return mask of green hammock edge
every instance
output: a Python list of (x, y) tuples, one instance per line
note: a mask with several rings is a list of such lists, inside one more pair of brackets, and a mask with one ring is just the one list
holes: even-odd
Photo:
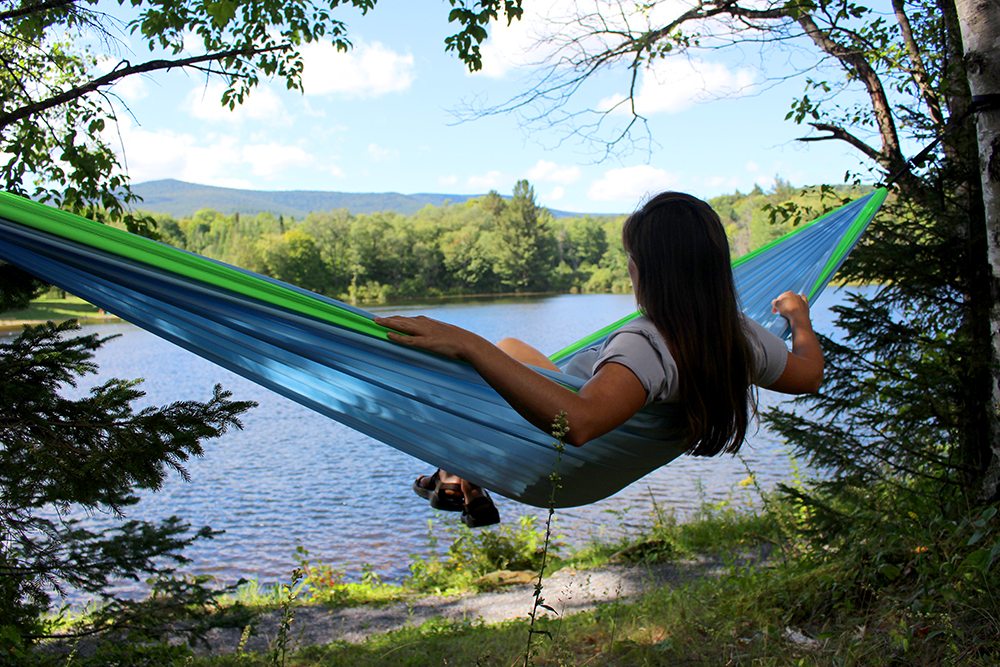
[[(830, 280), (834, 271), (852, 247), (882, 204), (888, 193), (887, 188), (876, 188), (863, 209), (855, 218), (837, 245), (817, 279), (806, 294), (811, 301)], [(576, 352), (597, 342), (619, 328), (641, 316), (642, 311), (636, 311), (560, 350), (549, 357), (555, 364)], [(732, 266), (735, 268), (829, 217), (852, 203), (850, 202), (827, 213), (799, 228), (791, 231), (752, 251), (733, 261)]]
[[(376, 324), (369, 318), (314, 298), (283, 286), (257, 279), (233, 268), (143, 237), (90, 220), (81, 216), (5, 192), (0, 192), (0, 216), (7, 217), (32, 228), (142, 263), (166, 270), (344, 328), (382, 339), (387, 339), (387, 329)], [(808, 295), (812, 298), (826, 283), (844, 255), (852, 246), (887, 196), (887, 190), (878, 187), (839, 243)], [(602, 338), (641, 315), (641, 311), (636, 311), (549, 356), (552, 361), (557, 362)], [(734, 268), (832, 215), (844, 207), (839, 207), (804, 226), (792, 231), (733, 261)]]
[(387, 340), (387, 329), (376, 324), (369, 318), (280, 285), (258, 279), (228, 266), (110, 226), (6, 192), (0, 192), (0, 215), (37, 230), (110, 253), (143, 264), (159, 268), (343, 328)]
[(833, 278), (834, 273), (850, 251), (881, 206), (888, 195), (888, 188), (880, 187), (874, 191), (863, 209), (851, 224), (846, 232), (839, 242), (820, 275), (810, 289), (807, 295), (811, 301)]

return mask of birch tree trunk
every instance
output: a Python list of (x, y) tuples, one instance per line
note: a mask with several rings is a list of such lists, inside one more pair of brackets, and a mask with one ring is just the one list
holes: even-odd
[(991, 450), (983, 478), (982, 497), (992, 499), (1000, 495), (1000, 398), (1000, 0), (955, 0), (964, 45), (965, 61), (973, 102), (984, 105), (975, 116), (987, 235), (987, 247), (990, 270), (990, 289), (992, 300), (990, 313), (992, 388), (991, 430), (990, 437)]

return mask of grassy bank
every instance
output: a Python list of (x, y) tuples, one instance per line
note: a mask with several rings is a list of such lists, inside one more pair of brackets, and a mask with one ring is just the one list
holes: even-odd
[[(724, 564), (720, 572), (658, 588), (640, 598), (606, 604), (593, 611), (562, 617), (549, 616), (536, 626), (528, 665), (994, 665), (1000, 662), (1000, 602), (997, 567), (982, 554), (1000, 550), (995, 508), (986, 507), (962, 520), (913, 527), (903, 507), (897, 524), (887, 524), (882, 534), (855, 535), (845, 542), (827, 537), (819, 542), (803, 539), (803, 523), (811, 519), (795, 505), (770, 503), (765, 511), (752, 514), (719, 507), (681, 525), (664, 516), (654, 517), (647, 534), (614, 544), (596, 544), (572, 555), (555, 552), (554, 567), (597, 568), (613, 563), (638, 565), (685, 561), (712, 554)], [(167, 664), (221, 667), (240, 665), (352, 666), (373, 665), (524, 665), (529, 628), (527, 620), (488, 625), (471, 621), (432, 620), (419, 626), (371, 636), (361, 643), (336, 642), (283, 653), (304, 604), (336, 606), (375, 605), (428, 593), (487, 590), (497, 585), (482, 571), (513, 568), (538, 554), (539, 527), (529, 520), (499, 531), (457, 531), (446, 554), (413, 560), (410, 579), (400, 585), (384, 585), (373, 571), (355, 582), (300, 552), (299, 579), (278, 589), (243, 590), (243, 602), (289, 621), (261, 631), (270, 649), (252, 654), (235, 638), (224, 655), (208, 656), (184, 646), (150, 643), (145, 645), (108, 643), (91, 656), (76, 655), (68, 664)], [(533, 596), (526, 592), (524, 614), (530, 610)], [(767, 559), (746, 557), (769, 552)]]
[[(777, 562), (766, 566), (732, 567), (718, 579), (702, 579), (673, 588), (663, 588), (635, 602), (608, 605), (597, 610), (547, 622), (542, 628), (552, 634), (535, 639), (530, 663), (537, 665), (910, 665), (995, 665), (998, 657), (995, 619), (966, 619), (962, 626), (940, 624), (948, 619), (931, 619), (913, 613), (903, 599), (892, 596), (867, 608), (850, 610), (834, 591), (846, 574), (832, 569), (816, 569), (801, 562)], [(307, 649), (290, 657), (287, 664), (337, 666), (392, 665), (524, 665), (527, 622), (512, 622), (494, 626), (431, 622), (416, 628), (375, 636), (360, 644), (337, 643)], [(237, 655), (193, 660), (190, 664), (211, 667), (273, 664), (273, 654)]]
[[(251, 608), (242, 627), (255, 628), (254, 614), (265, 610), (282, 619), (278, 628), (263, 631), (270, 649), (252, 653), (237, 638), (217, 656), (174, 643), (105, 642), (96, 649), (38, 664), (83, 665), (138, 664), (212, 667), (282, 665), (364, 666), (371, 665), (757, 665), (996, 665), (1000, 659), (1000, 601), (997, 568), (980, 557), (983, 549), (1000, 551), (994, 507), (947, 526), (927, 524), (923, 530), (897, 531), (890, 526), (872, 542), (856, 537), (848, 548), (819, 548), (802, 538), (801, 522), (808, 519), (795, 505), (770, 503), (767, 510), (754, 514), (719, 507), (681, 525), (664, 516), (654, 517), (649, 533), (614, 544), (600, 544), (554, 560), (555, 567), (592, 568), (614, 563), (638, 565), (680, 561), (710, 554), (724, 562), (721, 572), (658, 588), (640, 598), (616, 602), (572, 616), (546, 618), (535, 629), (527, 662), (528, 621), (514, 621), (491, 625), (470, 621), (433, 620), (414, 627), (372, 636), (360, 643), (333, 642), (286, 654), (285, 649), (303, 604), (336, 606), (377, 605), (435, 591), (483, 590), (490, 587), (477, 572), (509, 565), (525, 554), (537, 554), (539, 529), (530, 519), (502, 531), (458, 531), (446, 555), (414, 560), (411, 578), (401, 585), (387, 586), (371, 571), (357, 583), (300, 552), (295, 580), (275, 589), (244, 589), (241, 600)], [(524, 611), (531, 609), (532, 595), (525, 593)]]
[[(529, 665), (996, 665), (1000, 659), (1000, 608), (997, 569), (981, 554), (998, 549), (995, 509), (989, 507), (960, 521), (903, 530), (905, 516), (881, 535), (855, 536), (838, 550), (831, 541), (828, 549), (801, 538), (802, 508), (773, 504), (761, 514), (741, 514), (728, 509), (705, 513), (694, 521), (680, 525), (660, 517), (647, 535), (614, 545), (598, 545), (558, 561), (561, 566), (598, 567), (609, 562), (656, 563), (712, 553), (729, 563), (720, 574), (658, 589), (636, 600), (605, 605), (596, 611), (545, 620), (533, 642)], [(433, 621), (414, 628), (373, 636), (361, 644), (336, 643), (308, 648), (287, 658), (288, 665), (524, 665), (529, 624), (523, 620), (496, 625)], [(210, 667), (277, 664), (279, 653), (242, 654), (237, 651), (228, 656), (192, 659), (191, 664)], [(746, 554), (769, 546), (771, 558), (747, 561)]]
[(7, 326), (17, 326), (30, 323), (41, 323), (47, 321), (60, 322), (71, 319), (76, 319), (80, 321), (104, 321), (117, 319), (116, 317), (101, 311), (96, 307), (77, 297), (69, 296), (64, 298), (46, 297), (31, 301), (28, 308), (8, 311), (0, 313), (0, 327)]

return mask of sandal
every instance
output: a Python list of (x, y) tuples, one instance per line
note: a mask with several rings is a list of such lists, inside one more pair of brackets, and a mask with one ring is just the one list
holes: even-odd
[(412, 487), (415, 493), (422, 498), (427, 499), (432, 508), (444, 511), (463, 511), (464, 499), (460, 483), (445, 483), (440, 481), (439, 470), (430, 476), (422, 475), (415, 480)]
[(487, 526), (497, 524), (501, 521), (498, 510), (487, 492), (484, 488), (481, 492), (483, 494), (476, 497), (464, 505), (461, 518), (462, 522), (468, 527), (473, 528)]

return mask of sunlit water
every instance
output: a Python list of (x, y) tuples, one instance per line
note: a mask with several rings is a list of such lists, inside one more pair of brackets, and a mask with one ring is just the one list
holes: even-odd
[[(270, 582), (288, 579), (297, 546), (305, 547), (313, 557), (357, 576), (365, 562), (390, 581), (406, 576), (411, 555), (428, 554), (427, 519), (434, 518), (437, 526), (458, 525), (458, 514), (435, 513), (410, 490), (415, 475), (433, 471), (428, 465), (302, 407), (129, 324), (85, 325), (84, 332), (118, 336), (96, 353), (101, 373), (81, 385), (81, 390), (112, 377), (144, 378), (145, 404), (209, 398), (213, 384), (221, 383), (237, 397), (260, 404), (243, 418), (245, 428), (208, 443), (205, 457), (188, 462), (189, 483), (173, 474), (160, 491), (143, 493), (140, 503), (128, 510), (128, 518), (154, 520), (178, 515), (196, 527), (207, 525), (226, 532), (213, 540), (202, 540), (187, 551), (192, 572), (211, 574), (226, 583), (245, 577)], [(683, 518), (708, 503), (727, 501), (743, 505), (756, 501), (753, 486), (739, 484), (751, 469), (764, 489), (789, 478), (794, 466), (786, 447), (762, 427), (747, 443), (740, 458), (681, 458), (600, 503), (556, 512), (557, 532), (570, 546), (636, 532), (649, 524), (654, 506)], [(379, 309), (390, 312), (423, 313), (463, 326), (494, 340), (507, 335), (519, 337), (546, 351), (554, 351), (635, 309), (630, 295), (564, 295), (537, 299), (470, 301), (455, 304)], [(524, 514), (540, 515), (540, 510), (500, 497), (495, 498), (505, 522)], [(828, 306), (838, 298), (829, 294), (813, 311), (817, 329), (828, 333), (832, 326)], [(97, 514), (85, 519), (92, 526), (110, 525), (113, 518)], [(780, 396), (761, 391), (762, 410), (781, 400)]]

